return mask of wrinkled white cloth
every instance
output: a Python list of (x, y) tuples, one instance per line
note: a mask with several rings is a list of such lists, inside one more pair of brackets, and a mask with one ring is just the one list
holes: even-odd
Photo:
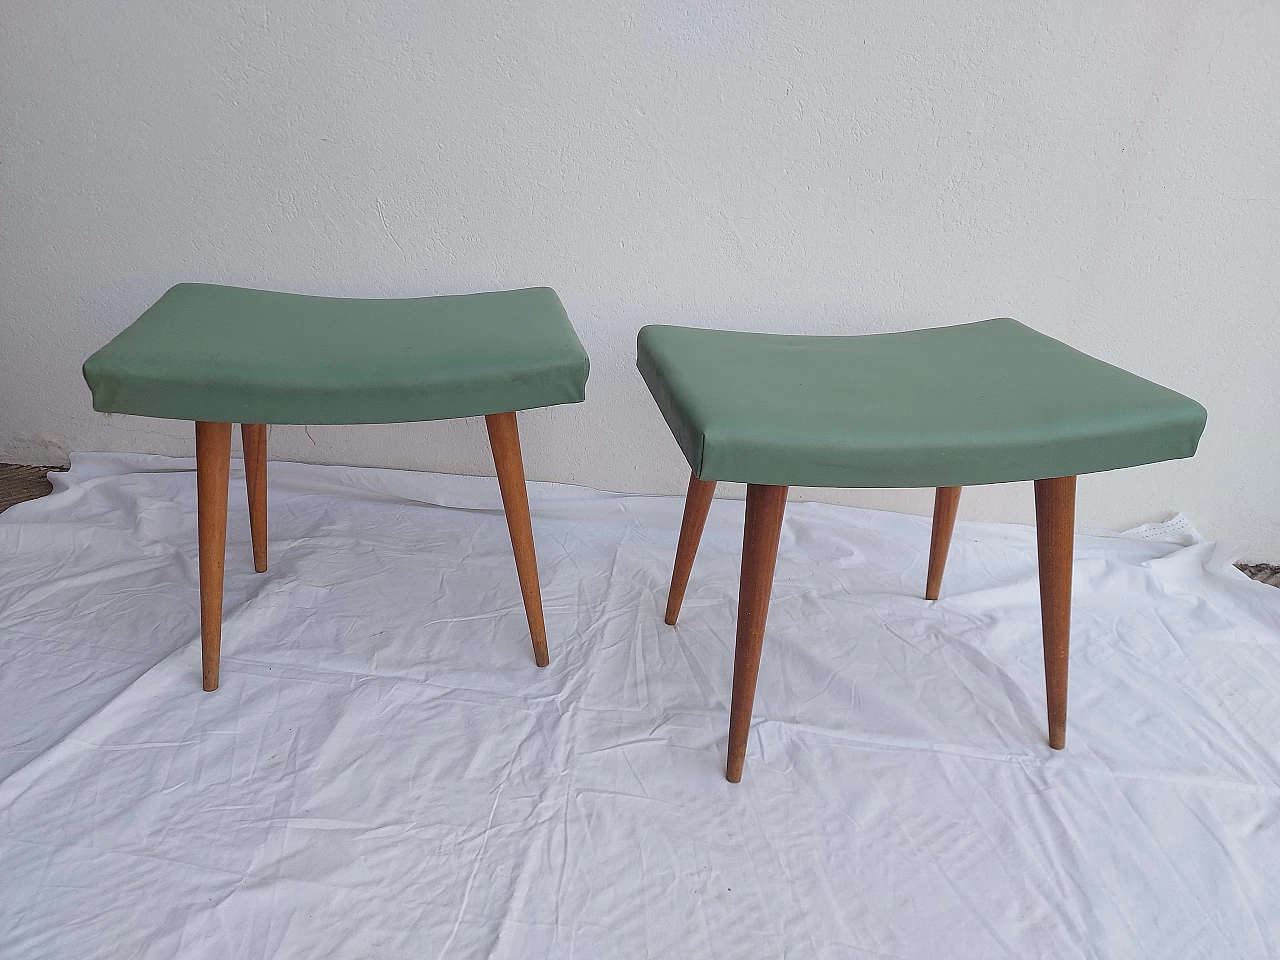
[(1257, 958), (1280, 955), (1280, 592), (1237, 573), (1229, 546), (1090, 537), (1077, 539), (1067, 751), (1050, 751), (1046, 737), (1034, 532), (1019, 526), (959, 523), (940, 602), (923, 601), (929, 519), (815, 504), (788, 505), (743, 783), (723, 781), (743, 510), (741, 502), (714, 502), (678, 628), (661, 621), (681, 513), (681, 499), (615, 495), (550, 484), (530, 485), (552, 665), (535, 668), (495, 480), (280, 463), (270, 464), (270, 572), (253, 573), (241, 465), (232, 472), (221, 689), (200, 691), (194, 475), (191, 460), (101, 454), (77, 456), (51, 496), (0, 515), (0, 957), (807, 958)]

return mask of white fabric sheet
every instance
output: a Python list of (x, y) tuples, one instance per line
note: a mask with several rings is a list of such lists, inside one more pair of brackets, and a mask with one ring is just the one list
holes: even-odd
[(1225, 546), (1086, 537), (1077, 539), (1067, 751), (1047, 748), (1033, 530), (1006, 525), (958, 524), (941, 601), (924, 602), (928, 519), (813, 504), (788, 505), (743, 784), (723, 781), (743, 504), (715, 502), (677, 629), (661, 622), (682, 501), (532, 484), (533, 513), (552, 664), (535, 668), (494, 480), (272, 463), (270, 470), (270, 572), (253, 573), (241, 469), (233, 465), (221, 689), (200, 691), (194, 477), (190, 460), (88, 454), (55, 481), (55, 494), (0, 516), (0, 956), (11, 957), (923, 958), (1258, 958), (1280, 954), (1280, 591), (1243, 578)]

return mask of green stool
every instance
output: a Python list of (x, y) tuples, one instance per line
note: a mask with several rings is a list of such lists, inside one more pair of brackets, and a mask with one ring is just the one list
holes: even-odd
[(203, 686), (208, 691), (218, 687), (231, 424), (241, 422), (255, 570), (266, 571), (266, 424), (342, 424), (407, 422), (485, 415), (537, 664), (544, 667), (549, 660), (515, 411), (583, 400), (590, 363), (554, 291), (547, 288), (403, 300), (365, 300), (313, 297), (204, 284), (181, 284), (172, 288), (137, 320), (86, 361), (83, 372), (98, 411), (195, 421), (196, 443)]
[(914, 332), (851, 337), (788, 336), (657, 326), (643, 327), (638, 337), (638, 367), (692, 469), (665, 622), (675, 624), (717, 480), (748, 483), (727, 768), (729, 782), (741, 778), (787, 487), (937, 487), (926, 598), (936, 600), (962, 486), (1034, 479), (1050, 746), (1060, 750), (1065, 744), (1067, 674), (1075, 482), (1076, 475), (1192, 456), (1206, 421), (1206, 410), (1188, 398), (1074, 350), (1009, 318)]

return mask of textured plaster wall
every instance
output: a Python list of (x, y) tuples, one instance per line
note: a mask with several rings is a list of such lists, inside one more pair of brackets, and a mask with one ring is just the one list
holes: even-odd
[[(1280, 452), (1276, 408), (1280, 360), (1280, 6), (1275, 2), (773, 2), (469, 2), (11, 0), (0, 11), (0, 459), (50, 463), (87, 448), (189, 454), (191, 425), (92, 413), (79, 363), (177, 280), (204, 280), (329, 295), (429, 295), (548, 283), (560, 292), (594, 363), (587, 404), (527, 414), (523, 426), (529, 476), (631, 491), (682, 491), (688, 471), (633, 368), (634, 332), (647, 321), (810, 333), (869, 333), (1008, 315), (1203, 401), (1211, 416), (1198, 458), (1082, 480), (1081, 525), (1118, 527), (1183, 510), (1210, 535), (1252, 539), (1254, 557), (1280, 559)], [(271, 429), (276, 458), (492, 473), (481, 423), (463, 423)], [(1027, 484), (969, 491), (962, 516), (1029, 521), (1032, 495)], [(796, 491), (799, 495), (927, 513), (926, 491)]]

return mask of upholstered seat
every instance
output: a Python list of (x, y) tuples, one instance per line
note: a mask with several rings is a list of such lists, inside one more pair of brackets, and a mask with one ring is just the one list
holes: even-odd
[(589, 361), (555, 292), (547, 287), (457, 296), (381, 300), (317, 297), (206, 284), (178, 284), (83, 365), (98, 411), (200, 421), (307, 424), (344, 424), (423, 421), (508, 412), (584, 400)]
[(660, 326), (644, 327), (638, 337), (638, 366), (698, 479), (803, 486), (850, 487), (958, 486), (1079, 475), (1193, 455), (1206, 419), (1205, 409), (1193, 400), (1080, 352), (1009, 318), (918, 331), (860, 336), (792, 336)]

